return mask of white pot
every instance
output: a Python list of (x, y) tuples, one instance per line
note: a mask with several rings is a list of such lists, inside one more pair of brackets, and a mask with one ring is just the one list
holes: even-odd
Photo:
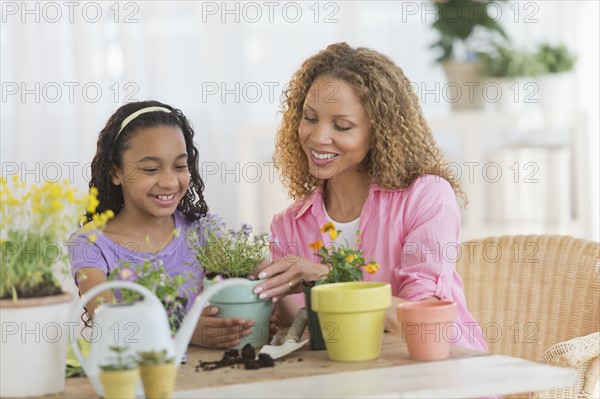
[(525, 77), (517, 78), (491, 78), (485, 82), (483, 92), (484, 101), (493, 105), (496, 111), (504, 113), (520, 113), (530, 111), (539, 106), (538, 92), (539, 85), (536, 79)]
[(538, 78), (539, 86), (539, 92), (538, 94), (540, 106), (547, 111), (572, 110), (575, 106), (575, 81), (573, 73), (569, 72), (565, 72), (561, 73), (547, 74), (541, 76)]
[[(68, 337), (70, 329), (67, 322), (72, 298), (71, 294), (67, 293), (60, 295), (36, 298), (20, 299), (15, 302), (11, 300), (0, 300), (0, 316), (2, 331), (0, 357), (0, 397), (15, 397), (38, 396), (57, 393), (64, 390), (67, 347)], [(75, 325), (71, 330), (76, 331)]]
[(480, 110), (484, 108), (484, 103), (482, 95), (482, 86), (480, 70), (481, 66), (478, 62), (459, 62), (449, 61), (442, 63), (447, 80), (446, 84), (442, 89), (442, 95), (445, 101), (450, 102), (452, 110), (456, 111), (469, 110)]

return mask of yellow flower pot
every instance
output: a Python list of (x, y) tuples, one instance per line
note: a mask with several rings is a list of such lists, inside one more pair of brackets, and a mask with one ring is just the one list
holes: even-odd
[(362, 361), (374, 359), (380, 356), (383, 337), (386, 309), (391, 306), (391, 287), (389, 283), (375, 282), (346, 282), (320, 285), (312, 288), (311, 293), (312, 308), (317, 312), (329, 359), (336, 361)]
[(140, 365), (141, 376), (144, 388), (146, 398), (151, 399), (160, 398), (167, 399), (172, 398), (177, 371), (174, 363), (168, 364), (146, 365)]
[(99, 376), (104, 390), (104, 399), (135, 399), (136, 395), (136, 387), (139, 377), (139, 368), (129, 370), (109, 371), (101, 371)]

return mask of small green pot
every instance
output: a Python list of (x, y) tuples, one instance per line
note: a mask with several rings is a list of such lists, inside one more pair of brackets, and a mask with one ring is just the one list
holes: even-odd
[(312, 309), (311, 302), (311, 286), (304, 285), (305, 308), (306, 307), (308, 316), (307, 325), (309, 331), (310, 341), (310, 346), (312, 350), (326, 350), (325, 343), (319, 322), (318, 314)]
[[(262, 281), (260, 280), (253, 281), (249, 280), (248, 288), (244, 287), (231, 287), (223, 289), (211, 297), (209, 301), (209, 305), (218, 307), (219, 311), (216, 316), (220, 318), (238, 318), (246, 320), (253, 320), (255, 324), (250, 335), (243, 337), (238, 345), (232, 347), (232, 349), (242, 349), (248, 342), (255, 348), (260, 348), (268, 343), (269, 337), (270, 317), (273, 311), (273, 305), (271, 301), (259, 299), (258, 295), (253, 293), (254, 288)], [(205, 289), (219, 283), (212, 280), (205, 278), (204, 283)]]

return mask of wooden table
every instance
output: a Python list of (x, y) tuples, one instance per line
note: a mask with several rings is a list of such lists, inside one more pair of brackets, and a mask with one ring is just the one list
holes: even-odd
[[(444, 398), (457, 397), (464, 398), (506, 394), (565, 387), (577, 383), (577, 373), (573, 370), (536, 364), (526, 360), (500, 355), (489, 355), (453, 346), (449, 359), (432, 362), (421, 362), (410, 360), (406, 346), (400, 337), (385, 333), (381, 357), (375, 360), (363, 362), (334, 362), (328, 360), (326, 351), (312, 351), (306, 347), (276, 362), (275, 367), (255, 370), (246, 370), (240, 367), (218, 369), (210, 371), (196, 371), (197, 362), (220, 360), (224, 351), (190, 347), (188, 351), (188, 362), (178, 369), (175, 398), (215, 398), (219, 397), (238, 398), (323, 397), (351, 397)], [(72, 378), (66, 381), (65, 391), (60, 397), (71, 398), (97, 397), (86, 378)]]

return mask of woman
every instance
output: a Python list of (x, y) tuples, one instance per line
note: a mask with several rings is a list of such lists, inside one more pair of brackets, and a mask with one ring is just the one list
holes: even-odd
[(403, 301), (452, 300), (458, 304), (457, 328), (451, 342), (473, 349), (487, 351), (487, 346), (479, 326), (467, 310), (461, 280), (454, 268), (459, 245), (460, 213), (457, 198), (467, 202), (456, 176), (448, 169), (421, 111), (418, 98), (411, 90), (410, 82), (399, 67), (388, 57), (367, 48), (353, 48), (344, 42), (330, 46), (306, 60), (291, 80), (282, 103), (282, 121), (277, 134), (274, 160), (295, 203), (272, 219), (271, 230), (274, 242), (272, 264), (264, 263), (254, 272), (263, 281), (254, 291), (263, 299), (270, 298), (279, 304), (282, 319), (288, 320), (302, 305), (302, 299), (288, 295), (301, 292), (301, 281), (314, 281), (327, 274), (329, 267), (321, 263), (307, 244), (321, 240), (327, 245), (332, 239), (320, 228), (331, 220), (341, 232), (341, 238), (363, 249), (365, 259), (373, 259), (382, 267), (377, 274), (364, 274), (365, 281), (387, 281), (392, 285), (393, 305), (386, 314), (386, 330), (399, 332), (402, 328), (396, 317), (396, 306)]

